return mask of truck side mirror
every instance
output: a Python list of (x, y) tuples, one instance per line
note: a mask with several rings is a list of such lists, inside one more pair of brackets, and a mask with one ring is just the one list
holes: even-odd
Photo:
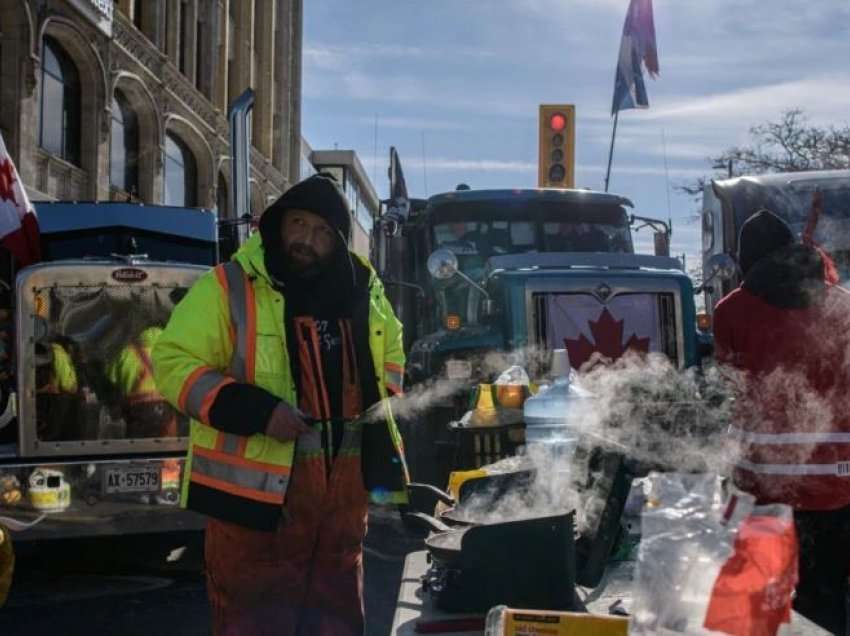
[(724, 253), (716, 254), (709, 258), (706, 268), (704, 284), (718, 278), (724, 281), (733, 278), (737, 273), (738, 269), (737, 264), (733, 258), (728, 254)]
[(431, 276), (436, 280), (443, 281), (450, 279), (458, 273), (458, 263), (457, 256), (450, 250), (444, 248), (440, 248), (431, 253), (427, 261), (427, 268)]
[(457, 275), (461, 277), (464, 281), (482, 293), (485, 299), (490, 299), (490, 295), (484, 287), (470, 278), (467, 274), (459, 270), (459, 266), (457, 257), (453, 251), (445, 248), (439, 248), (431, 253), (427, 261), (427, 268), (432, 278), (438, 281), (446, 281)]

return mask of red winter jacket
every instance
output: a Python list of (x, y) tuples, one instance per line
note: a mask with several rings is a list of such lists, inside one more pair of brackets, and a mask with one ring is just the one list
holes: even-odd
[[(787, 261), (769, 260), (754, 266), (741, 286), (718, 303), (713, 317), (717, 360), (743, 372), (733, 432), (742, 442), (742, 454), (735, 467), (734, 480), (739, 487), (757, 496), (760, 503), (780, 502), (802, 510), (830, 510), (850, 505), (850, 357), (850, 292), (823, 283), (822, 265), (808, 272), (795, 269)], [(790, 250), (798, 254), (808, 249), (797, 245)]]

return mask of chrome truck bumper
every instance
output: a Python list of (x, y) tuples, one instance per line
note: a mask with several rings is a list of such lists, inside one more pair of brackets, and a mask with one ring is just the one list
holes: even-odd
[(42, 540), (201, 530), (204, 526), (204, 517), (179, 508), (179, 487), (184, 465), (184, 457), (162, 457), (158, 458), (107, 459), (36, 463), (26, 462), (0, 463), (0, 524), (6, 517), (8, 526), (27, 525), (13, 533), (16, 542)]

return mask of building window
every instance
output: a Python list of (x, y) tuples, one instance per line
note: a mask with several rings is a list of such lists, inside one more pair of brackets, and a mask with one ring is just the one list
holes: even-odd
[(193, 207), (197, 205), (197, 171), (194, 157), (188, 147), (177, 137), (171, 133), (167, 133), (166, 138), (164, 167), (165, 171), (164, 204), (182, 207)]
[(230, 217), (229, 210), (229, 203), (227, 185), (224, 177), (222, 173), (219, 173), (218, 178), (216, 198), (217, 211), (219, 219), (225, 219)]
[(139, 31), (143, 31), (144, 20), (143, 17), (143, 8), (145, 4), (145, 0), (134, 0), (133, 5), (133, 22), (136, 27)]
[(65, 52), (54, 39), (44, 37), (41, 85), (40, 146), (49, 152), (76, 165), (80, 165), (80, 129), (81, 101), (79, 75), (76, 67)]
[(137, 116), (130, 107), (126, 99), (120, 92), (116, 91), (112, 101), (111, 114), (110, 178), (112, 187), (137, 195), (138, 191), (138, 147), (139, 141)]

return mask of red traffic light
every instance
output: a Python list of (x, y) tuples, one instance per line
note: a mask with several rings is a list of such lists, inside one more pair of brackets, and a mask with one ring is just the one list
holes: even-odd
[(566, 117), (560, 113), (556, 113), (551, 115), (549, 123), (550, 125), (550, 129), (554, 132), (560, 132), (564, 130), (566, 126), (567, 122)]

